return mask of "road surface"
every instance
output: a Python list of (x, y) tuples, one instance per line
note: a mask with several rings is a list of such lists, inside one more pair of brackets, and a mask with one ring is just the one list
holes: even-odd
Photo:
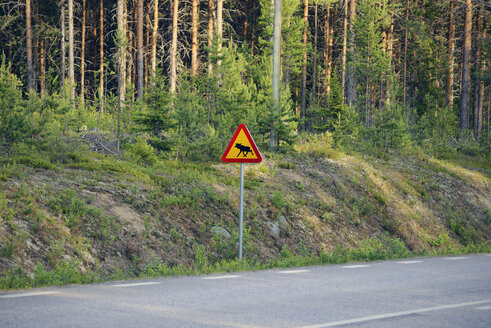
[(245, 272), (204, 276), (116, 282), (93, 285), (38, 289), (0, 293), (0, 327), (119, 327), (246, 327), (313, 328), (336, 327), (434, 327), (456, 327), (491, 328), (491, 254), (430, 258), (413, 258), (405, 260), (312, 267), (254, 272)]

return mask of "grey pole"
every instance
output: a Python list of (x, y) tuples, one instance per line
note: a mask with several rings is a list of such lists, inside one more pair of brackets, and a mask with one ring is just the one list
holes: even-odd
[(244, 181), (244, 163), (241, 163), (240, 170), (240, 204), (239, 225), (240, 223), (239, 230), (239, 260), (242, 260), (242, 254), (243, 234), (243, 201)]

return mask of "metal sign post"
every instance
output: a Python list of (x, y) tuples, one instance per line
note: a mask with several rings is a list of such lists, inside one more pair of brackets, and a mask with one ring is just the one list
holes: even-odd
[(243, 236), (243, 202), (244, 196), (243, 198), (244, 188), (244, 163), (240, 163), (240, 204), (239, 225), (240, 223), (239, 230), (239, 260), (242, 260), (242, 256)]

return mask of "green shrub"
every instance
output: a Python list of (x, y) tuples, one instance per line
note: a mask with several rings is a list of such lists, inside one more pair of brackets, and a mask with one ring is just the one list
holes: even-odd
[(58, 168), (57, 167), (46, 160), (35, 156), (30, 155), (32, 156), (18, 156), (13, 159), (15, 162), (29, 166), (33, 168), (38, 168), (50, 170), (54, 170)]
[(134, 161), (139, 164), (144, 165), (148, 165), (152, 166), (158, 161), (155, 150), (145, 139), (141, 137), (137, 137), (136, 142), (131, 144), (127, 148), (127, 155)]
[(333, 144), (332, 134), (328, 132), (323, 133), (325, 134), (315, 135), (306, 135), (300, 138), (300, 139), (296, 145), (295, 148), (298, 152), (306, 154), (314, 158), (322, 158), (337, 159), (341, 155), (337, 151), (332, 148)]
[(283, 194), (279, 191), (274, 191), (273, 194), (270, 199), (271, 203), (277, 208), (281, 210), (282, 209), (287, 206), (288, 206), (288, 202)]

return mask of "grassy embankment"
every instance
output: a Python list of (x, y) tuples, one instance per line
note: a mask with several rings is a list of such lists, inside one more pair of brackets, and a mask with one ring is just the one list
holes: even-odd
[(363, 155), (344, 155), (329, 148), (300, 144), (294, 154), (283, 155), (266, 153), (264, 163), (246, 166), (244, 261), (236, 261), (238, 233), (238, 165), (185, 163), (169, 160), (158, 160), (146, 165), (86, 151), (59, 151), (0, 159), (0, 289), (96, 282), (113, 279), (207, 273), (400, 258), (412, 256), (482, 252), (491, 252), (491, 188), (489, 159), (463, 158), (440, 160), (421, 154), (381, 158)]

